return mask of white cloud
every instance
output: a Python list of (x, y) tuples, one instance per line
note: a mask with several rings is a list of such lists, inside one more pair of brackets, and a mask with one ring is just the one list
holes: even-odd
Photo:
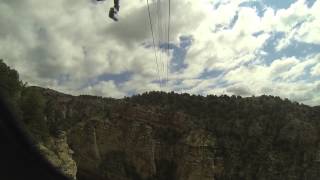
[(316, 1), (310, 9), (309, 12), (309, 14), (307, 22), (304, 23), (299, 30), (297, 37), (297, 39), (303, 42), (318, 44), (320, 44), (320, 35), (319, 37), (320, 31), (320, 11), (319, 13), (320, 5), (320, 1)]
[(110, 97), (123, 98), (126, 94), (120, 91), (120, 89), (115, 85), (113, 81), (103, 81), (93, 86), (89, 86), (84, 89), (83, 92), (84, 93), (90, 95), (95, 95), (99, 96)]
[(299, 63), (299, 60), (294, 57), (290, 57), (290, 58), (281, 59), (273, 61), (273, 62), (270, 67), (270, 75), (276, 78), (287, 72)]
[[(248, 21), (250, 21), (251, 27), (256, 27), (256, 22), (259, 22), (259, 18), (254, 10), (249, 8), (242, 8), (239, 12), (239, 19), (233, 29), (227, 29), (213, 33), (210, 28), (210, 23), (207, 23), (207, 26), (200, 26), (193, 35), (195, 40), (193, 45), (190, 49), (185, 63), (188, 65), (188, 69), (186, 69), (185, 73), (190, 73), (190, 76), (197, 76), (205, 69), (211, 70), (216, 69), (220, 69), (225, 70), (230, 69), (240, 64), (252, 61), (256, 56), (257, 50), (259, 50), (270, 36), (268, 33), (264, 33), (258, 36), (254, 36), (253, 33), (259, 31), (259, 28), (255, 30), (254, 28), (248, 28)], [(209, 16), (209, 19), (213, 20), (218, 17)], [(251, 18), (249, 20), (245, 20), (249, 14)]]
[(319, 27), (320, 21), (320, 15), (319, 11), (320, 5), (320, 1), (315, 2), (312, 7), (308, 7), (305, 0), (298, 0), (287, 9), (282, 9), (276, 12), (270, 9), (266, 12), (262, 20), (265, 25), (265, 29), (267, 29), (278, 32), (283, 32), (285, 35), (283, 39), (281, 39), (276, 47), (276, 50), (279, 51), (289, 46), (292, 41), (294, 40), (307, 43), (320, 44), (320, 25)]
[[(256, 9), (248, 7), (238, 7), (242, 3), (248, 0), (178, 0), (172, 1), (171, 32), (171, 39), (178, 47), (180, 35), (190, 35), (194, 39), (188, 51), (184, 64), (187, 68), (172, 73), (169, 77), (168, 87), (161, 87), (157, 81), (158, 77), (152, 44), (146, 2), (142, 0), (135, 1), (127, 0), (121, 0), (120, 22), (115, 23), (108, 19), (106, 12), (113, 2), (108, 0), (103, 3), (92, 3), (93, 0), (57, 0), (53, 1), (31, 0), (20, 1), (4, 0), (0, 2), (0, 56), (10, 65), (19, 71), (23, 79), (31, 84), (48, 87), (75, 94), (86, 93), (105, 96), (121, 97), (132, 92), (139, 93), (149, 90), (173, 90), (204, 94), (216, 93), (239, 94), (244, 95), (268, 93), (285, 97), (289, 97), (313, 104), (320, 102), (315, 95), (316, 81), (310, 82), (299, 81), (300, 77), (309, 73), (314, 77), (319, 77), (319, 56), (314, 56), (298, 58), (283, 57), (276, 60), (268, 67), (261, 56), (269, 54), (263, 50), (264, 45), (274, 32), (282, 32), (286, 35), (276, 46), (277, 51), (286, 48), (294, 40), (310, 43), (319, 43), (320, 0), (309, 9), (302, 0), (298, 0), (287, 9), (276, 11), (269, 7), (260, 18)], [(99, 82), (98, 77), (105, 74), (119, 74), (129, 72), (133, 74), (128, 81), (120, 83), (103, 80)], [(222, 71), (218, 76), (201, 79), (201, 75), (207, 71)], [(156, 6), (151, 0), (151, 14), (155, 17)], [(155, 34), (158, 39), (156, 18), (152, 18)], [(166, 9), (168, 1), (163, 1), (162, 8)], [(221, 3), (217, 9), (212, 9), (215, 3)], [(166, 72), (161, 68), (161, 77), (165, 77)], [(164, 40), (166, 36), (166, 27), (163, 27)], [(168, 55), (163, 52), (162, 60), (166, 59)], [(300, 27), (296, 27), (297, 23), (305, 21)], [(238, 15), (237, 21), (231, 26), (236, 15)], [(306, 73), (307, 68), (312, 66), (311, 71)], [(162, 14), (168, 14), (165, 9)], [(163, 15), (164, 21), (168, 17)]]
[[(110, 73), (114, 73), (118, 74), (127, 71), (142, 74), (148, 77), (152, 76), (156, 78), (155, 64), (153, 60), (153, 50), (145, 48), (141, 45), (145, 40), (149, 39), (148, 27), (146, 23), (145, 12), (146, 8), (144, 3), (129, 3), (130, 1), (123, 1), (123, 21), (116, 23), (106, 19), (105, 11), (112, 3), (91, 5), (91, 1), (82, 0), (78, 1), (73, 0), (68, 2), (60, 0), (56, 1), (44, 2), (40, 0), (28, 0), (28, 1), (17, 3), (13, 1), (7, 1), (0, 3), (0, 11), (1, 15), (0, 22), (0, 44), (2, 57), (9, 64), (19, 70), (23, 79), (33, 84), (45, 86), (56, 87), (60, 86), (57, 80), (63, 75), (68, 76), (69, 81), (64, 82), (64, 86), (69, 86), (69, 88), (77, 89), (89, 80), (102, 74)], [(137, 6), (137, 4), (144, 4), (144, 6)]]
[(227, 88), (226, 89), (227, 93), (229, 93), (234, 95), (247, 96), (253, 95), (253, 94), (250, 89), (250, 88), (242, 84), (236, 84), (231, 86)]
[(319, 86), (319, 81), (309, 82), (306, 79), (298, 80), (298, 78), (306, 74), (305, 69), (308, 67), (312, 66), (318, 62), (319, 55), (313, 55), (304, 60), (299, 60), (293, 57), (276, 60), (269, 66), (261, 65), (254, 65), (247, 67), (240, 67), (233, 70), (228, 73), (223, 77), (229, 84), (227, 90), (233, 94), (242, 95), (260, 95), (264, 94), (275, 95), (293, 100), (310, 104), (315, 104), (320, 102), (315, 100), (318, 92), (314, 90)]
[(312, 76), (316, 76), (315, 77), (319, 76), (320, 78), (320, 63), (319, 63), (313, 67), (311, 71)]

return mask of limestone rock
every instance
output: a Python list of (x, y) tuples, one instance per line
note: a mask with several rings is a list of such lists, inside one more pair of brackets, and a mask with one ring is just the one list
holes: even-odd
[(65, 134), (65, 133), (59, 135), (59, 137), (52, 137), (47, 145), (42, 144), (41, 142), (38, 146), (39, 148), (41, 153), (56, 167), (64, 174), (69, 177), (70, 177), (75, 180), (76, 178), (77, 170), (77, 166), (75, 161), (73, 160), (72, 155), (74, 153), (72, 149), (71, 150), (67, 142), (67, 138)]

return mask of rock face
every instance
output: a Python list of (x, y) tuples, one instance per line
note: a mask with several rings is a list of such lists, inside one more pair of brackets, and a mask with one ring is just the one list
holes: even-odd
[(71, 178), (81, 180), (212, 180), (319, 180), (320, 174), (320, 106), (312, 107), (276, 97), (263, 95), (258, 97), (222, 96), (209, 95), (205, 97), (196, 95), (156, 92), (150, 92), (118, 100), (114, 99), (88, 96), (71, 96), (48, 89), (36, 87), (25, 87), (19, 79), (18, 73), (7, 66), (0, 60), (1, 71), (0, 75), (5, 85), (0, 90), (12, 104), (17, 116), (21, 117), (21, 121), (33, 139), (39, 143), (39, 149), (58, 169)]
[(58, 137), (54, 137), (49, 140), (45, 146), (43, 143), (39, 143), (38, 145), (41, 153), (56, 167), (60, 170), (62, 171), (62, 173), (71, 178), (75, 180), (76, 180), (77, 168), (76, 162), (74, 161), (72, 157), (73, 151), (69, 146), (67, 142), (67, 137), (65, 133), (61, 132)]
[(79, 172), (78, 177), (85, 180), (94, 177), (97, 179), (130, 180), (135, 179), (179, 179), (183, 180), (214, 179), (213, 168), (214, 168), (213, 157), (213, 152), (209, 151), (209, 147), (214, 147), (214, 138), (202, 130), (196, 130), (190, 131), (190, 126), (175, 128), (174, 124), (168, 123), (161, 124), (161, 117), (145, 112), (138, 116), (135, 109), (128, 112), (122, 112), (127, 115), (121, 117), (116, 114), (110, 118), (103, 119), (99, 120), (95, 119), (79, 123), (69, 132), (69, 144), (75, 151), (74, 158), (78, 164)]
[[(125, 103), (120, 102), (110, 102), (92, 97), (75, 97), (64, 95), (51, 91), (44, 91), (44, 95), (48, 100), (47, 104), (51, 104), (52, 116), (49, 112), (47, 119), (62, 130), (66, 131), (66, 138), (53, 139), (54, 145), (47, 148), (42, 145), (42, 149), (51, 162), (61, 169), (67, 174), (73, 178), (77, 171), (77, 180), (173, 180), (214, 180), (214, 152), (215, 138), (203, 129), (195, 127), (191, 120), (184, 113), (157, 113), (157, 109), (152, 109), (137, 105), (129, 106)], [(74, 152), (71, 160), (71, 155), (70, 150), (71, 148)]]
[[(92, 123), (80, 125), (70, 132), (70, 144), (74, 149), (78, 149), (75, 154), (75, 158), (79, 166), (79, 173), (84, 172), (98, 176), (103, 179), (132, 179), (133, 176), (139, 179), (149, 179), (156, 178), (167, 179), (169, 174), (172, 179), (187, 179), (191, 180), (200, 179), (212, 179), (213, 175), (210, 170), (213, 168), (212, 154), (208, 149), (208, 144), (201, 143), (201, 141), (209, 141), (208, 137), (203, 137), (201, 131), (197, 132), (193, 132), (185, 137), (181, 137), (174, 142), (169, 143), (157, 136), (158, 130), (149, 125), (139, 122), (135, 122), (119, 124), (107, 120), (104, 122), (96, 121), (93, 127)], [(205, 168), (209, 168), (206, 173)], [(83, 139), (79, 139), (80, 135)], [(160, 168), (163, 172), (159, 171)]]
[[(63, 94), (50, 90), (41, 90), (42, 94), (46, 100), (46, 121), (50, 130), (51, 142), (40, 146), (42, 150), (49, 160), (66, 174), (74, 179), (83, 180), (266, 180), (270, 179), (277, 180), (317, 180), (320, 175), (319, 150), (319, 118), (320, 110), (294, 104), (280, 99), (267, 97), (247, 99), (223, 97), (210, 97), (206, 99), (202, 97), (189, 97), (190, 102), (183, 108), (166, 108), (167, 104), (176, 102), (170, 99), (162, 105), (157, 105), (159, 99), (156, 93), (155, 99), (145, 103), (143, 98), (136, 100), (139, 104), (126, 99), (118, 100), (87, 96), (72, 96)], [(179, 95), (180, 101), (187, 98)], [(182, 104), (177, 104), (171, 107), (178, 107)]]

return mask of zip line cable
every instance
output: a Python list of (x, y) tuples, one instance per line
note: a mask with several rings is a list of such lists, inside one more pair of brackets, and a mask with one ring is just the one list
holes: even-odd
[[(157, 47), (157, 49), (160, 48), (161, 41), (160, 22), (161, 15), (160, 12), (160, 0), (156, 0), (156, 12), (157, 16), (156, 21), (157, 31), (156, 31), (158, 40), (155, 40), (158, 42)], [(160, 68), (160, 74), (163, 74), (162, 59), (161, 48), (160, 51), (156, 51), (158, 52), (158, 56)], [(161, 77), (161, 83), (163, 83), (163, 79)]]
[(171, 16), (171, 0), (168, 0), (168, 25), (167, 40), (167, 57), (168, 55), (167, 59), (166, 76), (167, 76), (166, 79), (167, 82), (166, 82), (168, 86), (169, 77), (170, 65), (169, 66), (170, 60), (170, 48), (169, 50), (170, 46), (170, 32)]
[(165, 73), (166, 75), (165, 60), (163, 58), (162, 50), (161, 46), (164, 41), (164, 32), (165, 30), (163, 25), (162, 10), (162, 2), (164, 1), (158, 0), (156, 1), (157, 13), (157, 25), (158, 31), (157, 29), (158, 39), (158, 47), (159, 49), (158, 54), (160, 66), (160, 70), (163, 77), (162, 79), (162, 83), (165, 88), (166, 86), (166, 82)]
[[(166, 42), (166, 23), (162, 23), (162, 31), (163, 43), (167, 43), (169, 42)], [(163, 68), (164, 76), (166, 87), (168, 87), (166, 75), (166, 55), (165, 57), (164, 55), (163, 64)], [(166, 22), (166, 19), (164, 18), (163, 17), (162, 22)], [(162, 52), (164, 53), (165, 56), (166, 51), (166, 49), (162, 49), (164, 50)], [(165, 46), (162, 47), (165, 48)], [(163, 45), (165, 44), (161, 44)], [(164, 6), (164, 3), (163, 4)]]
[(155, 57), (155, 59), (157, 67), (158, 76), (160, 85), (160, 92), (162, 87), (162, 82), (159, 69), (159, 65), (158, 61), (157, 52), (155, 44), (154, 32), (152, 22), (150, 10), (149, 0), (147, 0), (148, 12), (149, 18), (150, 28), (152, 36), (153, 41), (153, 45)]
[[(171, 29), (170, 31), (171, 25), (171, 0), (168, 0), (168, 17), (167, 36), (167, 40), (165, 40), (165, 26), (163, 22), (162, 13), (162, 9), (161, 0), (153, 0), (156, 1), (156, 13), (157, 17), (155, 19), (156, 23), (155, 26), (157, 30), (158, 31), (153, 31), (155, 30), (153, 26), (152, 17), (152, 13), (151, 15), (149, 0), (147, 0), (148, 12), (150, 27), (152, 38), (155, 60), (157, 68), (157, 72), (160, 86), (160, 91), (161, 91), (163, 87), (168, 88), (169, 77), (170, 65), (170, 35)], [(166, 51), (165, 50), (163, 51), (167, 53), (167, 59), (163, 59), (162, 51), (161, 47), (164, 42), (168, 43), (167, 44)]]

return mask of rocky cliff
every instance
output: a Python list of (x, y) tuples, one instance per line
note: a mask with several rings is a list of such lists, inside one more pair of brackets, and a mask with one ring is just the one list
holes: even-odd
[[(258, 180), (278, 179), (301, 180), (315, 180), (320, 176), (319, 153), (319, 110), (314, 108), (271, 97), (250, 98), (226, 97), (201, 97), (172, 94), (171, 95), (158, 93), (144, 95), (120, 100), (88, 96), (71, 96), (47, 89), (34, 88), (41, 92), (46, 101), (45, 120), (49, 127), (51, 141), (41, 145), (42, 152), (47, 155), (50, 161), (68, 175), (79, 180), (227, 180)], [(63, 136), (58, 135), (65, 131)]]
[(71, 178), (75, 180), (76, 179), (77, 171), (77, 166), (75, 161), (74, 161), (72, 156), (74, 152), (69, 146), (67, 142), (67, 138), (65, 132), (61, 131), (58, 137), (54, 137), (50, 138), (48, 142), (44, 143), (39, 143), (38, 146), (41, 153), (56, 167), (62, 171), (62, 173)]
[(276, 97), (263, 95), (258, 97), (222, 96), (209, 95), (205, 97), (186, 94), (182, 94), (158, 92), (150, 92), (118, 100), (109, 98), (86, 96), (71, 96), (48, 89), (37, 87), (29, 87), (19, 79), (19, 73), (9, 67), (0, 60), (0, 94), (10, 105), (13, 111), (34, 141), (39, 147), (40, 152), (59, 169), (66, 175), (73, 179), (86, 180), (214, 180), (319, 180), (320, 174), (320, 106), (312, 107)]
[[(75, 97), (61, 94), (48, 90), (42, 91), (51, 109), (48, 112), (48, 121), (52, 123), (51, 126), (55, 131), (65, 131), (67, 136), (68, 144), (49, 148), (55, 152), (61, 146), (65, 147), (69, 146), (74, 152), (72, 156), (77, 165), (77, 178), (81, 180), (117, 180), (178, 179), (185, 180), (214, 179), (214, 172), (215, 170), (214, 159), (215, 137), (209, 132), (197, 126), (183, 113), (178, 112), (172, 113), (162, 113), (156, 108), (130, 104), (120, 100), (104, 99), (87, 96)], [(51, 154), (52, 163), (63, 169), (70, 167), (69, 174), (76, 172), (71, 159), (70, 165), (63, 166), (59, 165), (59, 159)]]

